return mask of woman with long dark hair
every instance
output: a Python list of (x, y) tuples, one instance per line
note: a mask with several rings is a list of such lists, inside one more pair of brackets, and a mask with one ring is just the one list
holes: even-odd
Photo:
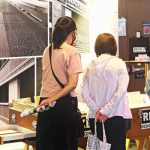
[(96, 118), (97, 136), (102, 142), (103, 138), (102, 121), (104, 122), (105, 129), (107, 140), (107, 142), (111, 144), (111, 150), (125, 150), (126, 132), (130, 127), (130, 120), (132, 117), (131, 112), (129, 106), (127, 95), (127, 89), (129, 81), (129, 78), (127, 70), (126, 65), (122, 60), (115, 56), (117, 51), (117, 45), (115, 39), (112, 35), (108, 33), (104, 33), (99, 35), (96, 40), (95, 45), (95, 52), (97, 57), (87, 68), (84, 74), (83, 84), (82, 89), (82, 95), (89, 108), (90, 108), (88, 117), (91, 129), (94, 135), (95, 121)]
[[(76, 48), (73, 47), (77, 29), (75, 21), (69, 17), (62, 17), (57, 20), (53, 33), (52, 43), (44, 52), (42, 60), (43, 73), (42, 76), (42, 87), (40, 96), (41, 96), (40, 102), (40, 106), (44, 105), (51, 104), (51, 108), (47, 111), (38, 114), (37, 131), (37, 145), (36, 149), (39, 150), (77, 150), (77, 128), (76, 111), (74, 108), (74, 102), (78, 102), (76, 96), (74, 89), (76, 88), (78, 81), (78, 74), (82, 72), (82, 67), (80, 55)], [(63, 89), (55, 78), (54, 75), (55, 74), (57, 78), (61, 83), (64, 87)], [(51, 56), (51, 61), (50, 59)]]

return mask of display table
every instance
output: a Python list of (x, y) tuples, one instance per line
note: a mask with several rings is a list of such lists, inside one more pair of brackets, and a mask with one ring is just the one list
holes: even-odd
[[(132, 128), (127, 132), (126, 137), (127, 137), (126, 144), (126, 150), (128, 150), (130, 142), (130, 139), (135, 139), (138, 149), (139, 150), (143, 150), (144, 145), (146, 144), (147, 150), (150, 150), (150, 145), (149, 141), (150, 129), (141, 129), (141, 119), (139, 118), (138, 111), (142, 109), (145, 109), (150, 108), (150, 104), (144, 103), (139, 103), (135, 104), (130, 104), (130, 106), (133, 118), (131, 121)], [(34, 123), (37, 119), (37, 115), (32, 115), (22, 118), (20, 116), (20, 112), (12, 108), (10, 108), (9, 111), (9, 123), (11, 124), (15, 124), (26, 128), (31, 130), (35, 131), (36, 129), (34, 125)], [(78, 138), (78, 146), (81, 148), (85, 150), (86, 149), (87, 137), (83, 137), (85, 138)], [(35, 149), (35, 141), (32, 141), (32, 143), (26, 143), (25, 148), (24, 150), (28, 150), (29, 149), (29, 145), (32, 145)], [(83, 117), (87, 116), (85, 112), (82, 112)], [(14, 116), (15, 114), (16, 118), (15, 123), (12, 116)]]
[(37, 121), (37, 114), (35, 114), (21, 118), (23, 117), (20, 117), (21, 111), (19, 111), (13, 108), (9, 108), (9, 124), (15, 124), (26, 128), (31, 130), (36, 131), (36, 128), (33, 123), (36, 121)]
[[(36, 130), (36, 124), (37, 118), (37, 114), (32, 115), (22, 118), (20, 117), (21, 111), (19, 111), (15, 109), (12, 107), (13, 108), (9, 108), (9, 124), (13, 125), (12, 124), (18, 125), (25, 128), (29, 129), (35, 132)], [(25, 143), (24, 150), (29, 150), (29, 146), (30, 144), (33, 148), (33, 150), (35, 150), (36, 145), (35, 141), (35, 137), (33, 140), (27, 140), (23, 142)], [(36, 135), (35, 136), (36, 138)]]
[(127, 130), (126, 136), (127, 140), (126, 138), (126, 150), (128, 150), (130, 142), (130, 139), (135, 139), (137, 146), (137, 150), (143, 150), (144, 145), (146, 145), (147, 149), (148, 150), (150, 150), (150, 144), (149, 140), (150, 132), (150, 128), (148, 129), (141, 129), (141, 119), (139, 118), (138, 111), (142, 109), (150, 109), (150, 104), (144, 103), (139, 103), (137, 104), (130, 104), (130, 106), (133, 118), (131, 121), (131, 128), (128, 132)]
[[(37, 114), (35, 114), (21, 118), (20, 116), (21, 112), (13, 108), (9, 108), (9, 124), (13, 124), (18, 125), (31, 130), (36, 131), (36, 126), (35, 124), (37, 120)], [(79, 149), (84, 150), (86, 150), (87, 137), (80, 137), (82, 138), (78, 138), (78, 145)], [(32, 145), (35, 150), (35, 141), (32, 141), (32, 144), (31, 141), (26, 141), (25, 144), (26, 142), (24, 150), (29, 150), (29, 145)], [(80, 112), (82, 113), (82, 116), (85, 120), (86, 116), (86, 112)]]

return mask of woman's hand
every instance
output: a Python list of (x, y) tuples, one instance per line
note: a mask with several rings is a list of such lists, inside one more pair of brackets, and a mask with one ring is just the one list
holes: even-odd
[(99, 110), (98, 110), (95, 116), (95, 121), (97, 122), (98, 121), (103, 122), (101, 121), (105, 122), (107, 120), (108, 116), (104, 115), (103, 116)]
[(108, 116), (104, 115), (100, 115), (98, 118), (99, 121), (101, 122), (105, 122), (107, 120)]
[(49, 105), (51, 103), (49, 99), (45, 99), (45, 101), (44, 99), (38, 107), (40, 107), (44, 105)]
[(96, 113), (95, 118), (96, 123), (98, 120), (100, 108)]

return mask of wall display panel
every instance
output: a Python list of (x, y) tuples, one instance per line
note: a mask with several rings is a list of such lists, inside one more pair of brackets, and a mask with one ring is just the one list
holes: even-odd
[[(8, 110), (9, 106), (12, 106), (13, 99), (19, 99), (29, 97), (31, 98), (32, 102), (34, 102), (34, 98), (38, 93), (36, 87), (37, 83), (36, 79), (37, 75), (36, 57), (42, 57), (43, 53), (45, 49), (48, 45), (48, 16), (49, 16), (48, 11), (49, 1), (45, 0), (30, 0), (32, 1), (24, 0), (1, 0), (0, 3), (0, 118), (3, 118), (8, 121), (8, 115), (9, 111)], [(52, 26), (52, 16), (50, 19)], [(50, 31), (52, 31), (52, 27), (50, 26)], [(39, 83), (41, 82), (41, 77)]]
[(40, 1), (36, 0), (32, 1), (21, 0), (23, 1), (17, 0), (1, 0), (0, 3), (1, 8), (0, 11), (0, 29), (1, 27), (0, 34), (0, 57), (10, 57), (31, 56), (37, 56), (42, 55), (45, 48), (48, 44), (48, 26), (47, 22), (48, 20), (47, 18), (48, 2), (44, 1)]
[[(36, 62), (36, 58), (32, 57), (20, 58), (16, 57), (18, 58), (0, 59), (1, 68), (0, 69), (0, 108), (2, 111), (4, 107), (5, 109), (5, 112), (8, 111), (9, 105), (12, 105), (14, 99), (21, 99), (30, 97), (33, 103), (34, 101), (34, 96), (36, 96), (36, 77), (37, 71), (36, 73), (37, 67)], [(4, 114), (4, 112), (0, 111), (0, 116), (4, 116), (4, 117), (8, 118), (8, 113)], [(8, 105), (6, 110), (6, 106), (3, 105)], [(40, 74), (42, 75), (41, 71)]]
[(76, 0), (78, 1), (65, 1), (53, 0), (52, 3), (52, 18), (53, 27), (58, 18), (62, 16), (67, 16), (71, 17), (75, 20), (77, 27), (76, 47), (79, 51), (81, 53), (89, 53), (90, 51), (90, 47), (89, 30), (89, 6), (91, 3), (91, 1), (87, 1), (87, 2)]

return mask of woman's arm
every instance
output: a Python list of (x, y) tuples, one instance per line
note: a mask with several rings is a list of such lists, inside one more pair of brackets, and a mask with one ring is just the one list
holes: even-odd
[(91, 110), (95, 113), (94, 114), (96, 114), (96, 112), (101, 108), (98, 106), (97, 105), (90, 95), (89, 90), (89, 80), (88, 82), (89, 78), (88, 76), (89, 73), (87, 68), (84, 73), (83, 82), (81, 89), (81, 94), (83, 98), (90, 110)]
[(80, 73), (76, 73), (69, 76), (69, 82), (61, 91), (56, 94), (52, 96), (47, 99), (43, 100), (39, 106), (39, 107), (43, 105), (47, 105), (54, 101), (55, 101), (68, 94), (73, 90), (76, 88), (78, 81), (78, 74)]
[(125, 94), (126, 94), (129, 81), (129, 76), (127, 71), (126, 64), (122, 61), (120, 64), (120, 68), (118, 74), (119, 72), (118, 86), (117, 90), (114, 94), (112, 98), (100, 111), (101, 114), (104, 115), (109, 115), (112, 111), (118, 107), (118, 103), (122, 100), (123, 97), (124, 99)]
[(86, 70), (84, 73), (83, 82), (81, 93), (81, 94), (84, 100), (89, 108), (89, 109), (93, 111), (95, 115), (96, 122), (98, 121), (102, 122), (101, 121), (105, 122), (106, 121), (108, 117), (106, 115), (102, 115), (102, 113), (100, 116), (99, 112), (100, 108), (95, 102), (90, 95), (89, 90), (89, 84), (88, 79), (89, 81), (88, 73), (89, 73), (87, 69)]

